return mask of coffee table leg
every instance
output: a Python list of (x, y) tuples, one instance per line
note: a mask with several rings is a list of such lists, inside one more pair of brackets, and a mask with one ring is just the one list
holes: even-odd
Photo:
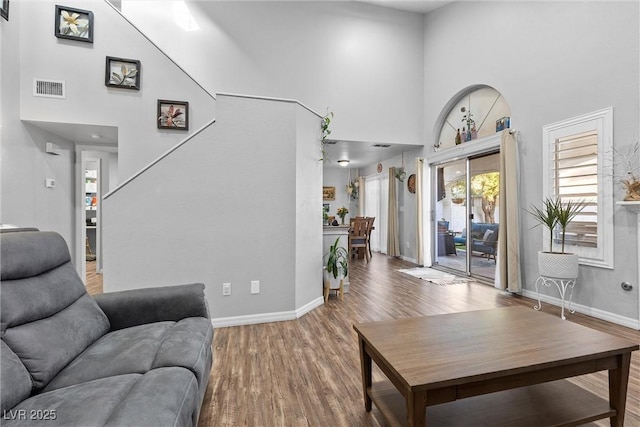
[(425, 419), (426, 413), (426, 407), (427, 391), (417, 391), (419, 392), (409, 393), (406, 399), (408, 424), (411, 427), (424, 427), (426, 423)]
[(372, 402), (371, 398), (368, 393), (368, 389), (370, 389), (372, 385), (372, 360), (370, 356), (365, 349), (365, 345), (366, 345), (362, 339), (359, 339), (359, 343), (361, 363), (362, 377), (364, 397), (365, 408), (367, 412), (372, 411)]
[(609, 398), (611, 407), (616, 408), (617, 415), (610, 418), (610, 425), (613, 427), (623, 427), (625, 414), (628, 380), (630, 368), (631, 353), (626, 353), (618, 356), (618, 367), (615, 369), (609, 370)]

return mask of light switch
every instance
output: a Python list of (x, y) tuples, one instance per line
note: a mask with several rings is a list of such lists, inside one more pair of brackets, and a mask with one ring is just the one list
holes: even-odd
[(251, 294), (259, 294), (260, 292), (260, 282), (256, 280), (255, 281), (251, 281)]
[(231, 283), (223, 283), (222, 288), (223, 292), (223, 296), (227, 296), (231, 295)]

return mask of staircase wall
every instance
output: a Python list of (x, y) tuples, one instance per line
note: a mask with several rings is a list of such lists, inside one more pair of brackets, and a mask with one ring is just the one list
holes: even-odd
[[(296, 102), (218, 95), (217, 121), (130, 182), (105, 197), (103, 204), (104, 220), (104, 292), (152, 286), (166, 286), (180, 283), (205, 282), (208, 301), (213, 315), (219, 325), (250, 323), (294, 318), (321, 303), (322, 237), (321, 209), (322, 165), (320, 161), (320, 117)], [(260, 294), (250, 294), (250, 282), (260, 280)], [(232, 283), (232, 295), (222, 296), (222, 283)]]
[[(53, 32), (56, 0), (34, 0), (11, 3), (11, 12), (18, 8), (21, 21), (19, 45), (20, 53), (20, 117), (23, 121), (64, 123), (113, 126), (118, 128), (119, 176), (125, 179), (185, 138), (190, 133), (215, 117), (215, 98), (198, 84), (119, 13), (105, 1), (75, 1), (67, 6), (92, 11), (94, 15), (94, 43), (56, 38)], [(141, 60), (140, 91), (105, 86), (106, 56)], [(189, 101), (190, 132), (157, 129), (157, 99)], [(36, 97), (32, 95), (33, 78), (61, 80), (66, 82), (66, 99)]]

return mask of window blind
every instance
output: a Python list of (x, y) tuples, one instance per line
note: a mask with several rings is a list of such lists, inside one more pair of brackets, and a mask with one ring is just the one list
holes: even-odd
[[(597, 130), (586, 132), (556, 139), (553, 148), (553, 187), (554, 195), (564, 202), (571, 201), (583, 201), (587, 204), (583, 211), (574, 218), (568, 226), (565, 235), (565, 244), (592, 247), (597, 247), (598, 227), (598, 137)], [(561, 238), (561, 230), (556, 230), (554, 238), (558, 243)]]

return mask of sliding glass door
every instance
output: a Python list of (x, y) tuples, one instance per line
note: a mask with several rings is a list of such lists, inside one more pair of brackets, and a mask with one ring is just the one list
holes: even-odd
[(488, 279), (494, 281), (496, 268), (499, 224), (498, 196), (500, 179), (499, 166), (499, 153), (493, 153), (445, 163), (436, 166), (435, 217), (435, 259), (436, 265), (462, 273)]
[(499, 211), (498, 204), (500, 176), (499, 153), (489, 155), (474, 158), (469, 160), (471, 197), (470, 198), (470, 225), (471, 233), (467, 233), (470, 252), (470, 274), (494, 280), (496, 270), (499, 224)]
[(435, 192), (436, 198), (435, 220), (436, 229), (434, 234), (435, 238), (435, 257), (437, 265), (443, 266), (466, 274), (467, 268), (465, 231), (467, 214), (466, 203), (466, 160), (459, 160), (437, 166), (437, 188)]

